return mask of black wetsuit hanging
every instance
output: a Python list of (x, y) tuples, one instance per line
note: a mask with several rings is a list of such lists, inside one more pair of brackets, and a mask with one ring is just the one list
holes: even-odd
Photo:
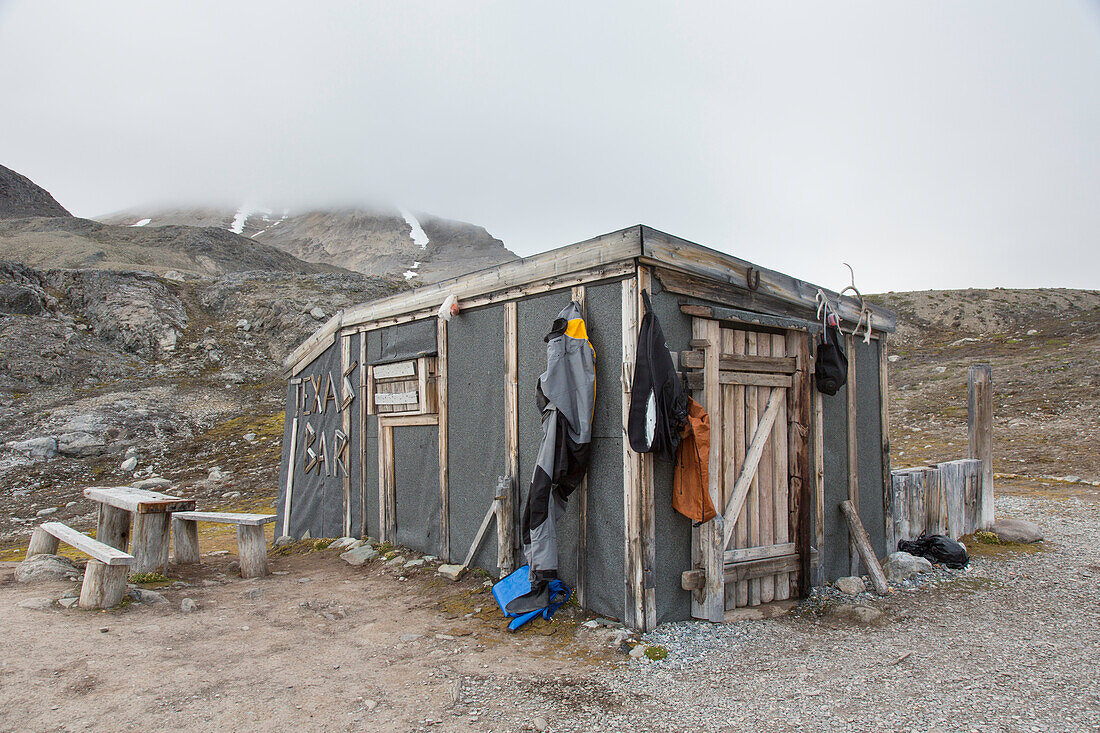
[(677, 374), (658, 319), (652, 310), (648, 292), (643, 290), (641, 294), (646, 311), (640, 323), (627, 424), (627, 429), (630, 447), (637, 453), (656, 453), (666, 461), (674, 460), (688, 414), (688, 400)]

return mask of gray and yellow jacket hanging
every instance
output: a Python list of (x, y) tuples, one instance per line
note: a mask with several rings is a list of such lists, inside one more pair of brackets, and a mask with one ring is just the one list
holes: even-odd
[(547, 343), (547, 368), (537, 382), (537, 402), (542, 415), (543, 435), (527, 498), (523, 508), (522, 533), (525, 555), (533, 573), (557, 570), (558, 564), (557, 520), (564, 514), (567, 499), (583, 478), (588, 466), (595, 399), (595, 357), (578, 303), (572, 301), (558, 315), (545, 339)]

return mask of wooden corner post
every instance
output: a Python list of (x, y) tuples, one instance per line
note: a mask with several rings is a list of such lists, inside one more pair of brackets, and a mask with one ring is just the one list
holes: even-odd
[(622, 411), (622, 446), (624, 481), (625, 577), (624, 623), (640, 632), (656, 627), (655, 584), (653, 580), (654, 540), (653, 495), (651, 457), (636, 453), (630, 448), (627, 426), (638, 335), (642, 312), (641, 289), (648, 287), (648, 271), (640, 267), (634, 277), (622, 281), (621, 314), (622, 357), (621, 361)]
[(969, 458), (982, 460), (980, 496), (980, 513), (979, 528), (987, 530), (994, 520), (993, 454), (992, 433), (992, 368), (987, 363), (968, 367), (968, 416)]
[(441, 318), (436, 318), (437, 334), (437, 367), (436, 384), (438, 419), (437, 438), (440, 500), (441, 504), (439, 550), (440, 556), (450, 562), (449, 507), (449, 447), (448, 424), (448, 322)]

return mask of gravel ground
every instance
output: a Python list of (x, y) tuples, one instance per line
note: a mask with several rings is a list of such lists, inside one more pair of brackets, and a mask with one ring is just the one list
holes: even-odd
[(1047, 538), (1041, 549), (976, 548), (970, 568), (960, 572), (937, 572), (916, 587), (899, 588), (884, 599), (868, 601), (885, 612), (881, 620), (862, 626), (819, 612), (832, 603), (829, 597), (813, 599), (801, 613), (780, 619), (725, 625), (694, 623), (666, 624), (644, 639), (669, 649), (669, 657), (658, 662), (624, 660), (597, 666), (578, 665), (576, 673), (517, 678), (493, 676), (465, 680), (463, 690), (470, 703), (519, 729), (535, 729), (539, 723), (551, 731), (635, 730), (674, 731), (968, 731), (995, 732), (1100, 731), (1100, 558), (1100, 502), (1094, 492), (1058, 497), (998, 496), (997, 515), (1038, 520)]

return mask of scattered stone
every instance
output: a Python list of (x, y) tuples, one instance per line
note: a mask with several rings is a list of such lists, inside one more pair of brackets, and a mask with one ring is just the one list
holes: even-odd
[(282, 535), (275, 539), (274, 544), (273, 542), (274, 547), (282, 547), (291, 544), (295, 542), (294, 538), (288, 535)]
[(932, 572), (933, 568), (932, 564), (928, 559), (921, 556), (915, 556), (915, 569), (917, 573), (921, 573)]
[(541, 717), (536, 717), (533, 722), (534, 726), (536, 730), (541, 732), (546, 731), (549, 726), (548, 722), (545, 718)]
[(934, 371), (941, 374), (946, 372), (946, 367), (944, 366), (938, 366), (934, 368)]
[(222, 556), (228, 554), (228, 550), (215, 550), (204, 554), (208, 556)]
[(405, 557), (401, 555), (395, 555), (389, 559), (386, 563), (387, 566), (403, 565), (407, 561)]
[(892, 363), (894, 363), (901, 360), (902, 356), (895, 354), (893, 354), (888, 356), (888, 361)]
[(421, 567), (425, 565), (425, 561), (422, 557), (417, 559), (414, 559), (404, 563), (403, 567), (406, 569), (416, 568)]
[(168, 602), (168, 599), (162, 594), (156, 591), (145, 589), (133, 588), (130, 593), (132, 597), (139, 602), (154, 605)]
[(1015, 519), (1004, 518), (996, 520), (990, 527), (989, 531), (993, 532), (1002, 542), (1023, 543), (1043, 541), (1043, 535), (1038, 525), (1030, 521)]
[(921, 571), (918, 568), (917, 558), (909, 553), (898, 551), (890, 554), (883, 565), (883, 570), (888, 581), (896, 582), (904, 580)]
[(134, 471), (137, 466), (138, 462), (136, 457), (131, 456), (125, 459), (120, 465), (120, 469), (125, 472), (130, 472)]
[(868, 624), (876, 622), (883, 618), (883, 613), (876, 608), (868, 606), (860, 606), (848, 604), (843, 604), (838, 606), (833, 610), (832, 615), (838, 619), (861, 624)]
[(210, 470), (208, 477), (208, 481), (217, 483), (223, 481), (226, 477), (226, 473), (222, 472), (220, 468), (215, 467)]
[(442, 564), (437, 569), (437, 573), (453, 581), (458, 581), (464, 572), (463, 566), (455, 564)]
[(325, 319), (326, 315), (324, 311), (319, 306), (313, 308), (309, 311), (309, 315), (316, 320), (320, 321)]
[(369, 561), (376, 559), (379, 553), (372, 547), (368, 545), (360, 545), (349, 550), (341, 554), (340, 558), (349, 564), (355, 566), (360, 566)]
[(297, 583), (307, 583), (312, 581), (312, 578), (308, 577), (297, 578)]
[(180, 607), (181, 612), (186, 613), (190, 613), (198, 610), (198, 604), (192, 599), (188, 597), (181, 600)]
[(865, 584), (862, 578), (854, 576), (840, 577), (835, 581), (834, 586), (842, 593), (849, 595), (856, 595), (864, 592), (866, 588)]
[(242, 318), (237, 321), (236, 326), (237, 330), (246, 332), (250, 330), (251, 327), (249, 322), (245, 319)]
[(242, 439), (251, 444), (257, 442), (257, 436), (254, 432), (250, 432), (243, 435)]
[(373, 711), (377, 707), (377, 702), (372, 699), (366, 699), (363, 704), (364, 708), (369, 712)]
[(59, 510), (55, 507), (49, 507), (43, 509), (36, 512), (36, 517), (42, 517), (54, 514)]
[(1038, 335), (1039, 331), (1036, 329), (1029, 329), (1026, 333), (1027, 336), (1033, 336)]
[(230, 491), (222, 494), (220, 498), (227, 499), (239, 499), (243, 494), (239, 491)]
[(16, 605), (17, 607), (35, 610), (48, 610), (54, 607), (55, 602), (52, 598), (44, 597), (33, 597), (19, 601)]
[(15, 582), (30, 582), (63, 580), (79, 574), (79, 570), (72, 560), (63, 556), (48, 554), (40, 554), (24, 560), (17, 567), (15, 571)]
[(423, 634), (415, 633), (405, 633), (407, 634), (402, 634), (399, 638), (401, 642), (409, 642), (414, 641), (423, 637)]
[(78, 603), (78, 597), (74, 596), (65, 596), (58, 599), (57, 603), (65, 608), (70, 608)]
[(152, 477), (132, 482), (131, 486), (135, 488), (150, 490), (154, 490), (171, 487), (172, 483), (170, 480), (162, 477)]

